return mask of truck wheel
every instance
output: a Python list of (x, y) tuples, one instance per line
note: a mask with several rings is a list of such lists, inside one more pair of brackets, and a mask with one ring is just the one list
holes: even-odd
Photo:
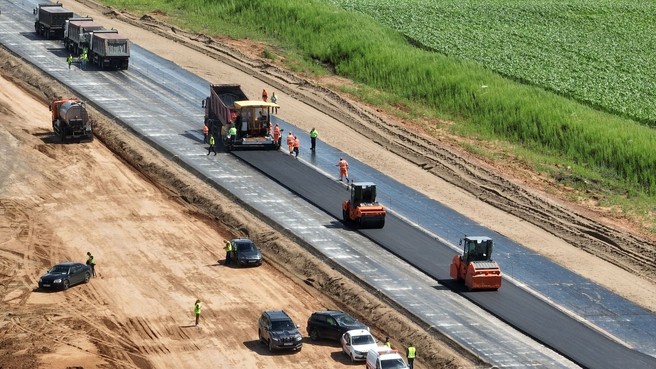
[(345, 209), (344, 211), (343, 209), (342, 214), (343, 223), (346, 225), (349, 223), (348, 213)]

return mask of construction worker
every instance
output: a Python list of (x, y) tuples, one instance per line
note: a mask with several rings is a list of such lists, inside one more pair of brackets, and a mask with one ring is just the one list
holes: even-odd
[(295, 156), (297, 159), (299, 154), (300, 148), (300, 141), (298, 137), (294, 136), (294, 139), (293, 150), (295, 154)]
[(68, 63), (69, 70), (71, 69), (71, 65), (73, 60), (73, 58), (71, 54), (70, 53), (67, 59), (67, 63)]
[(207, 124), (204, 124), (202, 132), (203, 130), (204, 139), (203, 143), (206, 144), (207, 144), (209, 131), (209, 128)]
[(86, 264), (90, 266), (92, 277), (96, 277), (95, 266), (95, 261), (93, 255), (89, 252), (87, 252), (88, 260), (87, 258)]
[(413, 369), (413, 364), (414, 360), (416, 357), (416, 349), (412, 343), (409, 343), (409, 347), (407, 348), (406, 355), (407, 356), (409, 369)]
[(231, 126), (231, 127), (228, 131), (228, 137), (227, 135), (228, 140), (229, 140), (234, 143), (236, 141), (237, 137), (237, 130), (235, 126)]
[[(271, 102), (275, 104), (277, 104), (278, 100), (277, 96), (276, 96), (275, 92), (273, 92), (271, 98)], [(273, 113), (276, 114), (278, 113), (278, 108), (276, 107), (273, 108)]]
[(215, 140), (213, 135), (210, 135), (209, 140), (209, 146), (207, 155), (211, 154), (210, 153), (210, 152), (214, 152), (215, 157), (216, 155), (215, 144)]
[(198, 326), (201, 312), (201, 301), (198, 299), (197, 299), (194, 306), (195, 322), (195, 326)]
[(292, 156), (294, 144), (294, 135), (290, 131), (287, 137), (287, 142), (290, 156), (291, 154)]
[(232, 245), (230, 241), (226, 240), (224, 250), (226, 251), (226, 255), (224, 265), (228, 265), (231, 263), (231, 259)]
[(267, 102), (268, 96), (268, 94), (265, 88), (264, 90), (263, 88), (262, 93), (262, 100), (265, 102)]
[(315, 151), (316, 145), (316, 140), (318, 136), (318, 131), (314, 128), (312, 128), (310, 132), (311, 144), (311, 151)]
[(276, 142), (279, 147), (281, 143), (281, 130), (278, 124), (276, 123), (273, 130), (273, 134), (274, 142)]
[(88, 56), (86, 52), (87, 51), (83, 51), (80, 58), (83, 71), (86, 67), (86, 65), (88, 60)]
[(345, 178), (346, 178), (346, 182), (349, 183), (348, 172), (348, 170), (349, 166), (347, 161), (342, 158), (340, 158), (338, 163), (335, 165), (339, 167), (340, 176), (338, 180), (341, 181)]
[(389, 341), (390, 337), (388, 335), (385, 339), (385, 343), (384, 341), (383, 345), (389, 347), (387, 348), (391, 348), (391, 342)]

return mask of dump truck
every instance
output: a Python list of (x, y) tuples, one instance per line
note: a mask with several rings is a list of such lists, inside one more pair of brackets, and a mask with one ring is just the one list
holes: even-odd
[(376, 201), (376, 185), (371, 182), (354, 182), (350, 184), (350, 199), (343, 202), (342, 207), (343, 222), (347, 225), (354, 225), (358, 228), (383, 228), (385, 224), (386, 211), (384, 207)]
[(85, 48), (89, 50), (91, 32), (105, 29), (102, 25), (93, 21), (93, 18), (87, 17), (83, 18), (71, 18), (66, 21), (64, 29), (64, 44), (67, 50), (71, 51), (75, 55), (80, 55)]
[(38, 35), (43, 36), (48, 39), (54, 38), (57, 39), (62, 39), (64, 35), (64, 28), (66, 20), (73, 17), (74, 15), (73, 11), (63, 8), (63, 5), (59, 3), (54, 4), (46, 3), (37, 5), (39, 6), (32, 11), (35, 16), (35, 30)]
[[(249, 100), (238, 84), (210, 84), (210, 96), (203, 100), (202, 106), (205, 110), (205, 123), (215, 138), (220, 136), (224, 146), (225, 151), (244, 149), (279, 149), (279, 142), (274, 141), (272, 134), (271, 119), (271, 114), (274, 108), (279, 108), (277, 104), (255, 100)], [(230, 128), (235, 128), (236, 134), (230, 135)]]
[(50, 106), (50, 110), (52, 114), (52, 123), (53, 131), (60, 139), (62, 143), (71, 138), (93, 140), (93, 129), (84, 103), (76, 97), (53, 100)]
[(469, 290), (496, 290), (501, 287), (502, 277), (500, 268), (496, 261), (492, 260), (493, 244), (493, 240), (488, 237), (470, 237), (466, 236), (459, 242), (463, 249), (462, 255), (455, 255), (450, 266), (450, 277), (458, 281), (464, 281), (465, 287)]
[(130, 53), (130, 43), (129, 39), (121, 35), (115, 29), (105, 30), (94, 30), (90, 34), (88, 57), (90, 62), (96, 65), (101, 69), (115, 69), (124, 70), (128, 69)]

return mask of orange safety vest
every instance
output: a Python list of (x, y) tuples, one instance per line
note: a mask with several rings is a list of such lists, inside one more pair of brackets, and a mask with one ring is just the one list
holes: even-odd
[(293, 146), (295, 147), (293, 148), (300, 148), (300, 140), (297, 138), (295, 138)]
[(277, 142), (280, 137), (281, 131), (280, 132), (280, 128), (277, 124), (274, 128), (274, 140)]
[(339, 163), (340, 171), (344, 171), (345, 172), (348, 168), (348, 164), (345, 160), (341, 160)]
[(206, 125), (204, 125), (203, 128), (203, 132), (206, 136), (208, 134), (209, 130), (208, 126)]
[(287, 142), (290, 147), (293, 146), (294, 142), (294, 136), (290, 134), (287, 138)]

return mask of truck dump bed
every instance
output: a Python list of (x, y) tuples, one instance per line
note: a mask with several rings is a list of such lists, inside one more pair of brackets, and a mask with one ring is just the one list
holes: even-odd
[(63, 8), (62, 4), (39, 4), (36, 12), (35, 29), (37, 34), (45, 36), (48, 38), (54, 37), (59, 39), (63, 39), (64, 28), (66, 20), (73, 17), (74, 15), (73, 11)]
[(102, 25), (93, 21), (69, 21), (65, 38), (66, 38), (77, 44), (89, 42), (88, 37), (89, 32), (103, 29)]
[(129, 39), (115, 32), (108, 33), (102, 32), (94, 32), (93, 34), (91, 48), (96, 54), (103, 56), (129, 56)]

